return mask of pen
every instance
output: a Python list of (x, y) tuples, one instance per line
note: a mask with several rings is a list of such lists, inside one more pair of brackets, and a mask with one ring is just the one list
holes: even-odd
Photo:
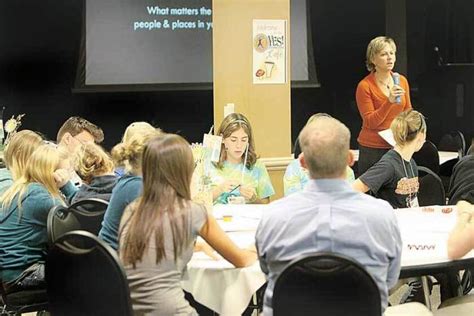
[(237, 189), (242, 185), (240, 184), (238, 185), (230, 191), (228, 192), (229, 194), (236, 190)]

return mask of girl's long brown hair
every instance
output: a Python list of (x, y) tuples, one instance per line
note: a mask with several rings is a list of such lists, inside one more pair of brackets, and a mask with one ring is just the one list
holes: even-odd
[[(156, 264), (166, 257), (165, 246), (164, 225), (170, 225), (173, 239), (174, 260), (181, 254), (185, 245), (189, 242), (188, 215), (185, 209), (191, 198), (190, 185), (194, 164), (191, 150), (188, 142), (180, 136), (172, 134), (164, 134), (150, 140), (145, 146), (142, 157), (143, 187), (143, 193), (132, 206), (133, 213), (128, 223), (128, 232), (124, 238), (121, 256), (124, 263), (134, 265), (141, 260), (152, 237), (155, 237), (156, 249)], [(163, 221), (167, 217), (169, 221)]]
[[(255, 164), (257, 160), (257, 155), (255, 151), (255, 147), (252, 130), (250, 123), (246, 117), (242, 114), (238, 113), (232, 113), (225, 117), (220, 126), (216, 134), (223, 137), (223, 139), (230, 137), (232, 133), (242, 128), (248, 137), (248, 155), (246, 165), (247, 169), (252, 169)], [(219, 162), (215, 165), (221, 170), (227, 157), (227, 155), (224, 144), (222, 142)]]

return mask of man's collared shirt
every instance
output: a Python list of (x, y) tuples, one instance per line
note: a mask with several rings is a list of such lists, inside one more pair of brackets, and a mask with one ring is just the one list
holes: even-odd
[(332, 252), (342, 254), (354, 259), (364, 266), (374, 279), (380, 290), (382, 308), (383, 312), (387, 306), (388, 289), (394, 286), (399, 278), (402, 243), (399, 230), (394, 212), (391, 206), (385, 201), (354, 191), (346, 181), (337, 179), (324, 179), (322, 180), (310, 180), (303, 191), (273, 202), (265, 212), (257, 230), (256, 241), (261, 268), (267, 275), (268, 285), (265, 293), (264, 306), (264, 316), (272, 315), (272, 298), (275, 281), (288, 263), (302, 255), (317, 252)]

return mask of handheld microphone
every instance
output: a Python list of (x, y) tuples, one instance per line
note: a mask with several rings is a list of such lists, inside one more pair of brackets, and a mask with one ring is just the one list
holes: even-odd
[[(394, 72), (392, 75), (393, 81), (394, 81), (394, 85), (399, 85), (400, 83), (400, 75), (398, 73)], [(395, 100), (396, 103), (400, 104), (401, 102), (401, 96), (397, 96)]]

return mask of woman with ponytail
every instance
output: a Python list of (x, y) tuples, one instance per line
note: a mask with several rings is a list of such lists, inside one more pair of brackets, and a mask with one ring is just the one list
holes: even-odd
[(138, 197), (142, 189), (141, 164), (141, 156), (146, 143), (152, 138), (160, 134), (161, 130), (157, 129), (146, 123), (146, 128), (143, 124), (139, 124), (144, 128), (139, 128), (132, 133), (128, 130), (136, 123), (132, 123), (127, 129), (124, 135), (123, 141), (117, 145), (112, 150), (112, 156), (116, 166), (124, 166), (124, 170), (125, 174), (119, 178), (113, 190), (102, 224), (102, 228), (99, 233), (99, 237), (110, 245), (115, 249), (118, 249), (118, 231), (121, 218), (126, 207), (134, 200)]
[(387, 152), (381, 159), (381, 160), (359, 177), (353, 184), (354, 189), (361, 192), (365, 192), (370, 191), (378, 197), (387, 201), (395, 208), (415, 207), (418, 206), (417, 193), (419, 188), (418, 175), (418, 171), (416, 163), (412, 157), (423, 145), (426, 139), (426, 123), (423, 115), (416, 111), (410, 110), (401, 113), (394, 119), (391, 125), (391, 129), (396, 143), (395, 147)]

